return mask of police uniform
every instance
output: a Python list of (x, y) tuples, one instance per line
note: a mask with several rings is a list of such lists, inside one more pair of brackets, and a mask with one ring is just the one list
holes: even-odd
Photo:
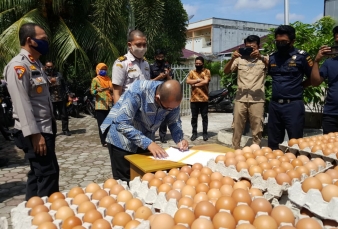
[[(55, 120), (53, 116), (52, 105), (49, 91), (48, 80), (42, 69), (42, 65), (39, 60), (35, 60), (25, 49), (21, 49), (20, 53), (10, 61), (4, 70), (4, 76), (8, 84), (8, 88), (13, 104), (13, 118), (15, 119), (14, 140), (17, 147), (22, 149), (25, 153), (25, 158), (29, 160), (31, 169), (28, 173), (26, 197), (26, 200), (33, 196), (48, 196), (55, 192), (59, 191), (59, 168), (55, 152), (55, 139), (56, 129)], [(35, 153), (32, 143), (29, 136), (40, 133), (45, 138), (47, 153), (44, 157)]]
[(114, 85), (122, 86), (122, 93), (124, 93), (130, 86), (135, 80), (149, 80), (150, 78), (150, 71), (149, 65), (145, 58), (144, 58), (140, 60), (136, 58), (128, 51), (128, 53), (127, 54), (123, 56), (118, 58), (114, 63), (113, 67), (112, 68), (112, 81)]
[(305, 109), (303, 101), (303, 76), (310, 77), (313, 63), (311, 57), (304, 51), (292, 48), (287, 56), (282, 56), (277, 52), (270, 54), (268, 73), (272, 78), (272, 98), (269, 105), (268, 132), (268, 146), (273, 149), (278, 149), (278, 145), (283, 142), (286, 130), (289, 138), (303, 138), (303, 130), (305, 118)]

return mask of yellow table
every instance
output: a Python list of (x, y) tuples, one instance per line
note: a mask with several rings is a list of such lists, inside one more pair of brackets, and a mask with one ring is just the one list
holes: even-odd
[[(150, 153), (145, 154), (134, 154), (125, 156), (126, 160), (130, 161), (130, 178), (132, 181), (135, 177), (139, 176), (143, 176), (146, 173), (155, 172), (161, 170), (169, 170), (173, 168), (179, 168), (187, 164), (182, 163), (164, 160), (155, 160), (149, 157), (153, 155)], [(233, 152), (235, 150), (218, 144), (205, 144), (207, 145), (202, 145), (194, 146), (190, 149), (197, 150), (201, 150), (217, 152), (229, 152), (229, 151)]]

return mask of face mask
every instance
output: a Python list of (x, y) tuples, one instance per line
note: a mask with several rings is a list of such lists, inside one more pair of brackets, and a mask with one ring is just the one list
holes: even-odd
[(35, 41), (38, 45), (37, 47), (33, 46), (30, 46), (42, 55), (46, 55), (47, 54), (49, 50), (49, 46), (48, 41), (39, 39), (31, 38), (34, 42)]
[(277, 47), (278, 52), (284, 55), (288, 54), (288, 53), (290, 49), (290, 43), (286, 43), (288, 44), (276, 44), (276, 49)]
[(105, 70), (100, 70), (99, 73), (100, 76), (106, 76), (107, 75), (107, 71)]
[(156, 59), (156, 63), (160, 64), (161, 65), (165, 63), (165, 60), (163, 58), (162, 60)]
[(142, 48), (138, 48), (138, 47), (134, 45), (131, 47), (131, 51), (134, 56), (140, 59), (143, 58), (143, 57), (145, 54), (147, 50), (147, 48), (143, 48), (142, 46)]
[(201, 71), (203, 69), (203, 65), (195, 65), (195, 67), (197, 71)]
[(53, 68), (46, 68), (45, 71), (47, 74), (48, 75), (52, 75), (54, 70)]

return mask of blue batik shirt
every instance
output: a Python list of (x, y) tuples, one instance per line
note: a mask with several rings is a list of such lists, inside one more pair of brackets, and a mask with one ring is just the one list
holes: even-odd
[(165, 118), (168, 123), (168, 127), (175, 143), (179, 143), (182, 139), (183, 135), (180, 117), (180, 107), (176, 108), (171, 111), (163, 110), (155, 101), (155, 95), (157, 87), (163, 82), (159, 81), (137, 80), (131, 85), (130, 89), (123, 93), (119, 100), (112, 108), (100, 127), (103, 133), (109, 127), (110, 127), (107, 135), (106, 142), (124, 150), (135, 153), (138, 147), (145, 149), (153, 142), (155, 133)]

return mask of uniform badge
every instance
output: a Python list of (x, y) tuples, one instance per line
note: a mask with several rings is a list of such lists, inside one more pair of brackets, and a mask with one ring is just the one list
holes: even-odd
[(28, 57), (31, 62), (35, 62), (35, 59), (31, 56), (33, 55), (28, 55)]
[(39, 94), (43, 92), (43, 87), (41, 86), (37, 86), (36, 88), (36, 92)]
[(127, 59), (125, 56), (122, 56), (118, 58), (119, 61), (123, 61)]
[(118, 63), (117, 62), (116, 66), (122, 68), (123, 68), (123, 65)]
[(32, 70), (36, 70), (36, 67), (33, 65), (31, 65), (30, 68)]
[(149, 68), (147, 67), (145, 67), (145, 71), (149, 71)]
[(292, 58), (294, 60), (296, 60), (297, 56), (295, 55), (293, 55)]
[(36, 80), (40, 83), (42, 82), (42, 78), (40, 77), (39, 76)]
[(18, 79), (21, 79), (26, 70), (25, 67), (21, 66), (15, 66), (14, 69), (18, 77)]

